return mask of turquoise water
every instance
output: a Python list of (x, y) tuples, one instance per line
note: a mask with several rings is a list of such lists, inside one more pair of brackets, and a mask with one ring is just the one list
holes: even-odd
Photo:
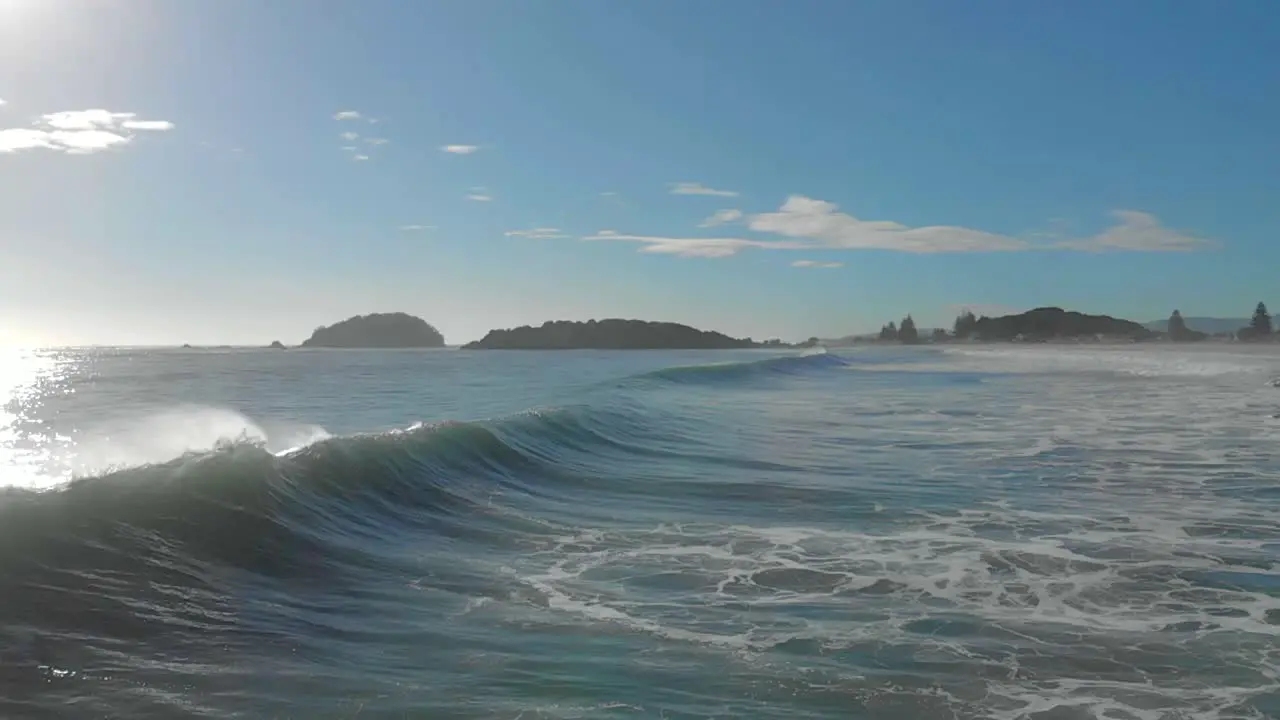
[(0, 355), (0, 698), (0, 717), (418, 718), (1024, 718), (1038, 720), (1280, 717), (1280, 389), (1280, 356), (1267, 349), (983, 346), (800, 352), (597, 352), (57, 350)]

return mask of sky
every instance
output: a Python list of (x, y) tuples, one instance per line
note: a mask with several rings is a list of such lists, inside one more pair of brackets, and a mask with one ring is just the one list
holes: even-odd
[(675, 321), (757, 339), (831, 337), (871, 331), (910, 312), (921, 327), (948, 326), (961, 307), (996, 314), (1050, 305), (1147, 321), (1170, 315), (1245, 317), (1260, 299), (1280, 305), (1280, 44), (1280, 5), (1263, 0), (1030, 3), (1013, 0), (789, 0), (646, 0), (642, 2), (474, 0), (0, 0), (0, 344), (255, 344), (300, 342), (317, 326), (367, 312), (404, 311), (426, 318), (454, 345), (490, 330), (551, 320), (620, 317)]

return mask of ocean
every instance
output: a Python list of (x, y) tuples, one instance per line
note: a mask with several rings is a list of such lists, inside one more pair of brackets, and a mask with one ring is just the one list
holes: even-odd
[(0, 718), (771, 718), (1152, 720), (1280, 717), (1280, 353), (1264, 347), (971, 345), (810, 351), (570, 352), (98, 349), (5, 352), (0, 361)]

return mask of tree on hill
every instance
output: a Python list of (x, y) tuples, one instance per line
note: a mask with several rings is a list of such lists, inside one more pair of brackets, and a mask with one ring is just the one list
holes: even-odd
[(1272, 320), (1270, 315), (1264, 302), (1259, 302), (1252, 317), (1250, 326), (1251, 334), (1258, 339), (1263, 339), (1272, 334)]
[(947, 332), (942, 328), (934, 328), (932, 332), (932, 338), (933, 342), (945, 342), (948, 337)]
[(887, 341), (897, 340), (900, 335), (895, 323), (891, 321), (887, 325), (883, 326), (880, 332), (879, 339)]
[(918, 332), (914, 321), (911, 315), (907, 315), (901, 322), (898, 331), (898, 338), (902, 343), (913, 344), (919, 342)]
[(965, 310), (956, 318), (953, 329), (953, 333), (957, 339), (968, 338), (973, 332), (976, 327), (978, 321), (973, 312)]
[(1176, 342), (1184, 342), (1204, 340), (1207, 336), (1205, 333), (1193, 330), (1188, 327), (1185, 320), (1180, 313), (1180, 311), (1175, 309), (1172, 314), (1168, 322), (1167, 333), (1170, 340)]

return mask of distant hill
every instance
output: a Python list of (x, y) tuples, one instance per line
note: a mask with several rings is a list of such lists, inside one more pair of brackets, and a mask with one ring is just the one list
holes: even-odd
[[(1233, 333), (1250, 324), (1251, 320), (1246, 318), (1183, 317), (1189, 329), (1209, 334)], [(1168, 318), (1149, 322), (1143, 324), (1148, 328), (1162, 333), (1167, 332), (1168, 326)]]
[(403, 313), (378, 313), (352, 317), (332, 325), (316, 329), (310, 337), (302, 343), (301, 347), (324, 348), (431, 348), (444, 346), (444, 338), (434, 327), (420, 318)]
[(674, 323), (621, 319), (605, 319), (582, 322), (570, 321), (547, 321), (539, 327), (523, 326), (514, 329), (492, 330), (483, 339), (465, 345), (463, 349), (509, 349), (534, 350), (601, 349), (627, 350), (642, 349), (729, 349), (759, 347), (764, 346), (749, 339), (736, 339), (715, 331), (701, 331), (688, 326)]
[(993, 318), (983, 317), (978, 319), (974, 328), (974, 336), (981, 340), (1013, 340), (1020, 336), (1027, 340), (1046, 340), (1054, 338), (1075, 338), (1092, 336), (1123, 337), (1138, 339), (1146, 339), (1152, 336), (1151, 330), (1136, 322), (1103, 315), (1090, 315), (1054, 307), (1042, 307), (1019, 314)]

